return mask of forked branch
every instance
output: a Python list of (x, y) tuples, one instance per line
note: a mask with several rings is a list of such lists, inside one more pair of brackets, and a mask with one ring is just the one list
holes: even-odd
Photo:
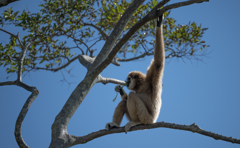
[(39, 92), (36, 87), (30, 86), (22, 82), (22, 78), (23, 66), (25, 56), (27, 49), (31, 46), (35, 39), (34, 39), (31, 41), (25, 46), (24, 47), (19, 37), (19, 35), (15, 35), (9, 32), (2, 29), (0, 29), (2, 31), (18, 39), (20, 46), (21, 44), (22, 50), (21, 55), (19, 59), (18, 60), (19, 64), (17, 76), (17, 80), (13, 81), (2, 82), (1, 81), (0, 86), (11, 85), (16, 85), (21, 87), (27, 90), (28, 91), (32, 92), (31, 94), (26, 101), (23, 107), (22, 108), (21, 112), (20, 112), (15, 125), (15, 130), (14, 132), (16, 141), (17, 141), (19, 147), (22, 148), (29, 148), (29, 147), (24, 141), (22, 137), (21, 130), (22, 124), (25, 117), (32, 103), (36, 98), (38, 96)]

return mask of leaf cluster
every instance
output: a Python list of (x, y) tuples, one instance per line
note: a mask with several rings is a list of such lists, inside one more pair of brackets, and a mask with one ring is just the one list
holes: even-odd
[[(131, 2), (124, 0), (89, 0), (85, 1), (79, 0), (44, 0), (44, 3), (38, 6), (41, 8), (40, 12), (34, 13), (24, 10), (21, 12), (17, 11), (15, 12), (9, 7), (0, 17), (0, 25), (13, 25), (21, 28), (25, 31), (26, 35), (21, 38), (21, 41), (24, 46), (34, 38), (36, 39), (27, 51), (24, 61), (23, 70), (28, 71), (39, 69), (51, 70), (53, 71), (64, 64), (70, 61), (78, 54), (93, 56), (96, 50), (100, 51), (99, 44), (107, 40), (109, 35), (112, 31), (125, 11), (130, 6)], [(164, 14), (166, 18), (164, 22), (165, 47), (169, 57), (177, 57), (194, 56), (197, 51), (201, 51), (208, 47), (202, 39), (202, 37), (206, 29), (198, 25), (194, 22), (184, 25), (176, 24), (176, 20), (169, 17), (170, 11)], [(119, 52), (119, 56), (122, 55), (125, 59), (127, 55), (137, 55), (145, 53), (152, 53), (153, 51), (155, 36), (155, 21), (153, 20), (143, 25), (123, 46)], [(0, 65), (6, 66), (6, 71), (9, 73), (13, 73), (17, 71), (18, 67), (18, 58), (22, 50), (20, 45), (15, 37), (10, 37), (9, 43), (0, 43)], [(141, 6), (137, 10), (127, 24), (124, 30), (115, 44), (126, 34), (133, 25), (147, 14), (158, 2), (157, 0), (149, 0)]]

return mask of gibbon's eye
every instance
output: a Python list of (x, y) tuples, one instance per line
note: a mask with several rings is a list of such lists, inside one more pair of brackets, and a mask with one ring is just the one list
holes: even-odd
[(138, 79), (139, 78), (138, 75), (134, 75), (134, 77), (132, 78)]

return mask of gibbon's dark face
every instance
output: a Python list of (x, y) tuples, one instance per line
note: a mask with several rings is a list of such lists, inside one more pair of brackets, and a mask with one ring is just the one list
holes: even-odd
[(129, 75), (125, 81), (126, 83), (127, 88), (128, 86), (129, 88), (130, 82), (131, 84), (131, 79)]

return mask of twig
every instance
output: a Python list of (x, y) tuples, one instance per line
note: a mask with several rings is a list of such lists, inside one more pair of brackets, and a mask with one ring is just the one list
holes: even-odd
[(15, 35), (5, 30), (0, 28), (0, 30), (16, 38), (17, 40), (18, 38), (19, 43), (22, 48), (24, 48), (24, 47), (19, 37), (19, 34)]
[(27, 50), (30, 45), (31, 47), (31, 45), (35, 40), (34, 38), (33, 40), (29, 42), (26, 46), (24, 46), (22, 51), (21, 56), (19, 60), (19, 65), (18, 70), (17, 81), (18, 79), (21, 83), (22, 79), (21, 81), (22, 77), (23, 67), (23, 63), (25, 56)]
[(98, 30), (100, 33), (101, 34), (102, 34), (103, 39), (106, 40), (108, 39), (108, 35), (103, 31), (102, 32), (101, 28), (97, 27), (96, 25), (87, 23), (83, 23), (84, 26), (91, 26)]
[(125, 62), (136, 60), (142, 58), (146, 57), (144, 56), (150, 56), (154, 54), (152, 53), (148, 53), (146, 52), (138, 56), (132, 58), (126, 59), (122, 59), (118, 58), (118, 61)]

